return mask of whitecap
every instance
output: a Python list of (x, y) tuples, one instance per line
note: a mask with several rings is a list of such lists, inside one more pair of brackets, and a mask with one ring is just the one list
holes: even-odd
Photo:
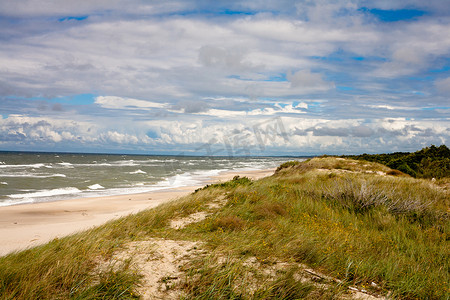
[(112, 164), (120, 166), (138, 166), (138, 164), (133, 160), (127, 160), (123, 161), (118, 161), (112, 162)]
[(66, 162), (62, 162), (57, 164), (65, 167), (73, 167), (73, 164)]
[(104, 187), (99, 184), (96, 184), (88, 186), (88, 188), (92, 190), (103, 189)]
[(63, 174), (41, 175), (43, 174), (25, 174), (21, 173), (23, 174), (0, 174), (0, 177), (9, 178), (45, 178), (60, 177), (64, 178), (67, 176)]
[(8, 185), (8, 183), (6, 182), (0, 182), (0, 184), (4, 185)]
[(45, 165), (41, 163), (37, 163), (37, 164), (28, 165), (32, 168), (40, 168), (45, 166)]
[(82, 192), (78, 189), (74, 187), (65, 187), (67, 188), (62, 188), (47, 190), (41, 190), (36, 192), (20, 194), (17, 194), (7, 195), (11, 198), (16, 199), (31, 198), (48, 197), (62, 195), (79, 193)]
[(45, 166), (45, 165), (41, 163), (36, 163), (38, 164), (28, 164), (10, 165), (2, 164), (1, 163), (0, 168), (33, 168), (40, 168)]
[(55, 174), (47, 176), (48, 177), (61, 177), (65, 178), (67, 176), (64, 174)]
[(63, 174), (45, 175), (26, 174), (0, 174), (0, 177), (7, 178), (42, 178), (61, 177), (65, 177), (65, 175)]
[(139, 169), (138, 170), (131, 172), (128, 173), (130, 174), (146, 174), (148, 173)]

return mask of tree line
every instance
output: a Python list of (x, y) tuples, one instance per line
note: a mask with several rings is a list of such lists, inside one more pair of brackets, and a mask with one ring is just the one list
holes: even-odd
[(351, 155), (340, 156), (342, 157), (363, 160), (380, 163), (416, 178), (439, 178), (450, 177), (450, 150), (445, 144), (438, 147), (431, 145), (413, 153), (405, 152), (398, 152), (387, 154), (373, 154)]

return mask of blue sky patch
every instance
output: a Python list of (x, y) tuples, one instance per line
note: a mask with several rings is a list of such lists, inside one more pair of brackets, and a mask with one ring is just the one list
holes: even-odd
[(287, 81), (286, 74), (279, 74), (277, 75), (269, 76), (268, 79), (264, 80), (266, 81), (279, 82), (283, 82)]
[(81, 21), (86, 19), (89, 17), (87, 16), (69, 16), (67, 17), (63, 17), (58, 19), (59, 22), (75, 20), (77, 21)]
[(450, 66), (446, 65), (447, 66), (442, 66), (444, 67), (437, 69), (433, 69), (429, 71), (431, 72), (438, 73), (449, 72), (450, 70)]
[(158, 138), (159, 136), (157, 132), (149, 130), (149, 131), (146, 132), (146, 135), (151, 138), (154, 139)]
[(228, 10), (226, 9), (219, 13), (226, 15), (253, 15), (254, 13), (255, 12), (244, 11), (240, 11)]
[(419, 17), (423, 16), (427, 14), (427, 12), (422, 10), (408, 9), (391, 10), (373, 9), (362, 8), (358, 10), (365, 12), (368, 12), (375, 16), (380, 20), (384, 22), (395, 22), (400, 21), (413, 20)]
[(341, 91), (347, 91), (354, 90), (354, 89), (353, 87), (343, 86), (336, 86), (337, 89)]

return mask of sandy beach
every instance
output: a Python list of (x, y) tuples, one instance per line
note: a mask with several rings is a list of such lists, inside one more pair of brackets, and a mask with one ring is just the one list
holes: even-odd
[[(0, 256), (16, 251), (27, 249), (50, 241), (55, 238), (59, 238), (100, 225), (110, 220), (155, 207), (163, 203), (179, 198), (192, 192), (201, 186), (191, 186), (173, 189), (168, 189), (145, 193), (113, 196), (77, 199), (51, 202), (0, 207)], [(237, 175), (257, 179), (273, 174), (274, 168), (264, 170), (240, 171), (230, 171), (210, 178), (205, 184), (229, 180)]]

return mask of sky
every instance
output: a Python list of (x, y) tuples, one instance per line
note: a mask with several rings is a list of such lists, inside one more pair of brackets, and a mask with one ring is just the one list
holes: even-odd
[(217, 1), (193, 0), (68, 0), (0, 0), (0, 150), (236, 156), (245, 155), (300, 155), (383, 153), (418, 150), (426, 146), (448, 144), (450, 137), (450, 3), (446, 0), (296, 0), (239, 0)]

